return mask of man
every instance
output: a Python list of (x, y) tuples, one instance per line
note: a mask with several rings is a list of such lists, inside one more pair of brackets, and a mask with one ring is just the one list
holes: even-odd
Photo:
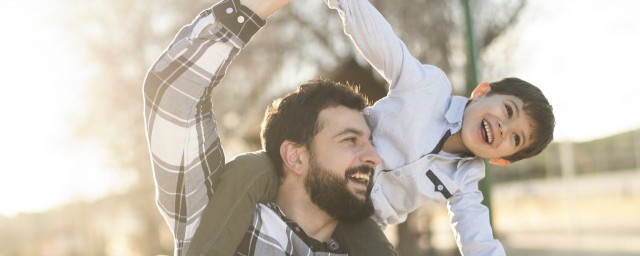
[[(237, 255), (297, 255), (302, 254), (339, 255), (348, 253), (348, 245), (340, 245), (331, 237), (339, 221), (351, 221), (365, 219), (371, 215), (373, 209), (368, 197), (373, 169), (381, 161), (370, 141), (371, 133), (361, 112), (366, 103), (358, 94), (346, 87), (318, 79), (300, 87), (297, 91), (274, 103), (268, 111), (262, 135), (267, 153), (280, 172), (280, 178), (265, 187), (265, 191), (277, 191), (276, 201), (258, 205), (248, 232), (236, 251)], [(154, 172), (158, 208), (171, 229), (175, 242), (175, 255), (193, 254), (189, 249), (206, 207), (234, 207), (232, 198), (227, 205), (215, 197), (218, 186), (228, 182), (223, 176), (224, 156), (217, 134), (216, 122), (211, 107), (211, 93), (223, 76), (228, 65), (256, 32), (265, 24), (264, 19), (287, 4), (286, 0), (243, 0), (242, 5), (236, 0), (225, 0), (204, 11), (189, 25), (182, 28), (170, 46), (150, 70), (144, 83), (145, 119)], [(246, 175), (248, 181), (256, 175)]]

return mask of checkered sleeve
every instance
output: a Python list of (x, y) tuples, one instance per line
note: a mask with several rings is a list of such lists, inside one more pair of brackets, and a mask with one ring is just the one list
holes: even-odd
[(237, 0), (225, 0), (204, 11), (190, 24), (181, 29), (174, 40), (148, 72), (143, 87), (145, 124), (156, 190), (156, 202), (161, 214), (171, 229), (175, 244), (174, 255), (186, 255), (190, 242), (199, 224), (201, 215), (214, 191), (225, 159), (218, 136), (216, 122), (212, 109), (211, 94), (213, 90), (223, 77), (229, 64), (254, 34), (266, 23), (247, 8), (240, 5)]

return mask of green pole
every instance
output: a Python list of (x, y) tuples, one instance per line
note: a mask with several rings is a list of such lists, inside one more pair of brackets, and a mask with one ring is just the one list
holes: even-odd
[(469, 73), (469, 80), (466, 87), (466, 91), (469, 93), (472, 92), (475, 87), (478, 83), (477, 60), (477, 48), (475, 38), (473, 23), (473, 18), (471, 14), (471, 8), (469, 0), (462, 0), (464, 8), (467, 40), (468, 54), (468, 64), (467, 69)]
[[(466, 89), (468, 96), (478, 84), (477, 57), (477, 48), (475, 38), (473, 23), (473, 18), (471, 14), (471, 8), (469, 0), (462, 0), (464, 8), (465, 19), (467, 36), (468, 56), (468, 66), (467, 68), (469, 73), (468, 78)], [(479, 187), (483, 194), (484, 198), (483, 202), (490, 210), (490, 218), (492, 223), (492, 206), (491, 201), (490, 178), (488, 170), (484, 179), (480, 181)]]

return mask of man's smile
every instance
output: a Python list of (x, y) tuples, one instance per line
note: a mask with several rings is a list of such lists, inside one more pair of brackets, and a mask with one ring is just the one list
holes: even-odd
[(349, 179), (354, 182), (362, 184), (366, 186), (368, 186), (369, 183), (371, 178), (370, 175), (370, 174), (359, 173), (355, 173), (355, 174), (349, 176)]
[(365, 166), (361, 166), (355, 168), (349, 169), (345, 175), (346, 178), (351, 182), (362, 185), (366, 188), (368, 188), (371, 182), (373, 173), (373, 169), (369, 167)]

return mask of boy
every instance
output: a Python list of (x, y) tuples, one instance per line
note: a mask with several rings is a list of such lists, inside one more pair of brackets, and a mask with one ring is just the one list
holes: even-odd
[[(447, 202), (453, 231), (462, 255), (505, 255), (502, 245), (493, 238), (488, 209), (480, 203), (483, 198), (477, 184), (485, 175), (483, 157), (493, 164), (503, 165), (539, 154), (550, 142), (555, 122), (551, 106), (538, 88), (517, 78), (510, 78), (490, 84), (482, 83), (474, 91), (470, 99), (451, 95), (451, 85), (444, 73), (436, 67), (422, 64), (410, 54), (403, 42), (398, 38), (382, 15), (366, 0), (328, 0), (329, 7), (337, 10), (343, 20), (345, 32), (352, 40), (360, 52), (381, 74), (390, 84), (389, 94), (364, 111), (373, 133), (373, 142), (383, 161), (376, 171), (373, 188), (370, 195), (375, 207), (374, 219), (380, 227), (405, 221), (407, 215), (429, 200)], [(351, 255), (384, 255), (373, 246), (377, 243), (365, 237), (351, 234), (366, 234), (367, 225), (344, 227), (338, 225), (337, 236), (359, 241), (362, 246), (351, 246)], [(249, 159), (240, 158), (236, 161), (253, 161), (247, 164), (258, 170), (268, 165)], [(215, 229), (222, 230), (230, 225), (226, 223), (217, 223), (197, 229)], [(240, 185), (222, 182), (221, 186)], [(241, 195), (225, 195), (245, 199)], [(212, 241), (213, 247), (219, 246), (218, 242)]]
[(338, 11), (345, 25), (345, 33), (349, 35), (365, 58), (380, 72), (390, 84), (390, 93), (366, 112), (368, 121), (373, 131), (373, 142), (383, 160), (375, 179), (371, 197), (376, 208), (375, 221), (382, 225), (393, 224), (405, 221), (407, 213), (414, 210), (427, 200), (447, 201), (452, 227), (462, 255), (505, 255), (504, 250), (499, 241), (493, 239), (488, 210), (481, 204), (482, 195), (478, 188), (478, 181), (485, 176), (482, 158), (489, 159), (489, 163), (501, 165), (536, 155), (544, 149), (552, 139), (554, 120), (551, 106), (539, 89), (519, 79), (511, 78), (490, 84), (480, 84), (474, 91), (470, 99), (451, 95), (451, 86), (445, 75), (436, 67), (422, 64), (410, 55), (406, 47), (395, 35), (389, 25), (367, 0), (329, 0), (329, 6)]

